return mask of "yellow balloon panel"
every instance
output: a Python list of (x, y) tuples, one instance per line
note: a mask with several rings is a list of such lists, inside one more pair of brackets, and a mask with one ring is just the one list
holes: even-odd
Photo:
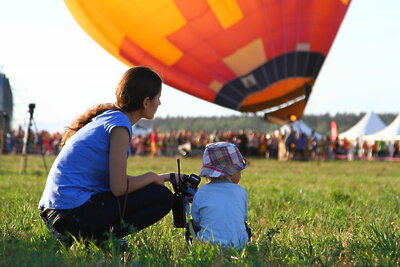
[(351, 0), (177, 0), (131, 1), (81, 0), (64, 0), (78, 22), (96, 41), (117, 58), (129, 65), (149, 65), (156, 69), (164, 78), (166, 83), (184, 92), (231, 109), (245, 111), (256, 111), (273, 107), (291, 100), (304, 93), (304, 88), (312, 87), (322, 66), (349, 5)]

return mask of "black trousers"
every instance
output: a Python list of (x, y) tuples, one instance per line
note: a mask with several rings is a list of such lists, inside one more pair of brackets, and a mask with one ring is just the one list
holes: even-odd
[(97, 241), (102, 241), (109, 238), (110, 233), (117, 238), (121, 238), (133, 232), (141, 230), (155, 223), (168, 214), (172, 207), (172, 193), (166, 186), (155, 184), (149, 185), (126, 196), (116, 197), (110, 192), (101, 193), (94, 195), (83, 205), (73, 209), (63, 210), (45, 210), (41, 212), (41, 216), (50, 230), (54, 232), (57, 237), (63, 237), (67, 239), (71, 236), (94, 239)]

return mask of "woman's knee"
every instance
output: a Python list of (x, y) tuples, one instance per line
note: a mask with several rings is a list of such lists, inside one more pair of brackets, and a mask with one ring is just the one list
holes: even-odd
[(151, 192), (152, 196), (159, 200), (161, 202), (166, 203), (170, 203), (172, 208), (172, 203), (173, 195), (172, 193), (166, 186), (157, 184), (150, 184), (148, 187), (149, 191)]

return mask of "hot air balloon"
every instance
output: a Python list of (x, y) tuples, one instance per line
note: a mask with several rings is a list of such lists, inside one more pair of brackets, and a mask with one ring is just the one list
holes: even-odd
[(67, 6), (74, 17), (84, 30), (105, 49), (115, 57), (128, 65), (144, 65), (151, 66), (163, 76), (165, 83), (177, 89), (207, 101), (235, 110), (246, 112), (267, 111), (265, 118), (276, 122), (300, 119), (302, 115), (313, 86), (350, 3), (350, 0), (158, 0), (151, 1), (135, 0), (64, 0)]

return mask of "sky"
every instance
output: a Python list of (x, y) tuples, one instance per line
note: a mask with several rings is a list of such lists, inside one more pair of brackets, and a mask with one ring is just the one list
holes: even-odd
[[(99, 103), (114, 102), (114, 89), (121, 76), (129, 68), (113, 57), (88, 36), (72, 17), (63, 1), (59, 0), (0, 0), (0, 69), (10, 80), (14, 96), (14, 127), (26, 124), (29, 103), (35, 103), (34, 121), (38, 130), (60, 131), (76, 117), (90, 107)], [(400, 78), (400, 0), (353, 0), (314, 86), (304, 114), (316, 114), (357, 113), (373, 111), (377, 113), (398, 113), (400, 109)], [(161, 101), (156, 117), (179, 116), (215, 116), (240, 115), (240, 113), (191, 96), (164, 84)]]

